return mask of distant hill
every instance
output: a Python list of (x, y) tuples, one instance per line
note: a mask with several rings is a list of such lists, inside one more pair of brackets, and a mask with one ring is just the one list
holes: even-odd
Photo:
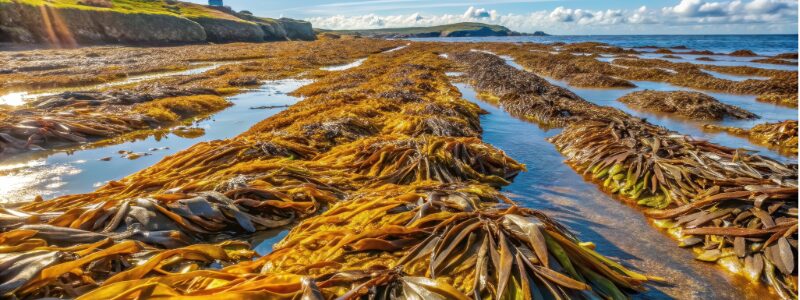
[(334, 30), (316, 29), (321, 33), (330, 33), (344, 35), (358, 35), (367, 37), (386, 38), (436, 37), (472, 37), (495, 36), (518, 36), (529, 35), (544, 36), (548, 34), (538, 31), (532, 34), (521, 33), (513, 31), (503, 26), (470, 22), (464, 22), (445, 25), (426, 27), (391, 28), (377, 29), (351, 30)]
[(291, 19), (272, 19), (255, 17), (246, 12), (239, 13), (225, 7), (214, 7), (172, 0), (0, 0), (0, 42), (31, 43), (46, 43), (63, 46), (72, 46), (80, 44), (118, 43), (133, 44), (174, 44), (212, 42), (256, 42), (274, 40), (312, 40), (316, 37), (310, 23)]

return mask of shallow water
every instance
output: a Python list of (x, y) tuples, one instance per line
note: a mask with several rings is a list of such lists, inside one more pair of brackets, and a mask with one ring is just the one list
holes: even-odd
[(564, 159), (545, 138), (558, 134), (557, 130), (544, 131), (535, 125), (514, 118), (503, 110), (478, 100), (475, 91), (465, 84), (456, 84), (465, 99), (476, 103), (490, 113), (481, 117), (484, 141), (504, 151), (511, 157), (527, 165), (528, 171), (521, 174), (503, 192), (523, 206), (543, 211), (571, 229), (583, 240), (596, 243), (598, 252), (618, 259), (627, 265), (647, 274), (666, 278), (670, 285), (657, 285), (635, 297), (642, 299), (667, 299), (673, 297), (681, 299), (734, 299), (767, 295), (758, 293), (770, 293), (762, 287), (751, 285), (711, 264), (695, 261), (690, 250), (679, 249), (676, 242), (650, 225), (641, 212), (618, 201), (600, 191), (563, 163)]
[[(723, 132), (711, 132), (703, 130), (702, 125), (710, 123), (745, 128), (750, 128), (756, 124), (789, 120), (797, 120), (798, 116), (796, 109), (756, 101), (754, 95), (740, 95), (712, 92), (681, 87), (661, 82), (645, 81), (631, 81), (638, 87), (632, 88), (615, 88), (611, 89), (589, 88), (580, 88), (572, 86), (565, 82), (544, 76), (541, 76), (553, 84), (563, 87), (575, 93), (586, 100), (599, 105), (614, 107), (641, 118), (646, 118), (649, 122), (698, 139), (707, 140), (727, 147), (740, 148), (757, 151), (763, 155), (784, 162), (796, 161), (796, 157), (792, 156), (788, 157), (781, 153), (763, 146), (752, 144), (748, 139), (736, 136)], [(711, 96), (723, 103), (738, 106), (759, 115), (761, 119), (747, 120), (727, 119), (720, 121), (694, 121), (667, 114), (660, 114), (636, 110), (616, 100), (629, 93), (643, 90), (670, 91), (698, 91)], [(526, 70), (509, 57), (501, 56), (510, 65), (521, 70)]]
[(155, 79), (173, 76), (182, 76), (199, 74), (233, 62), (228, 62), (224, 63), (214, 63), (210, 64), (204, 63), (194, 63), (195, 67), (186, 70), (165, 72), (150, 73), (127, 77), (123, 79), (100, 84), (81, 86), (42, 90), (34, 92), (12, 92), (4, 95), (0, 95), (0, 105), (19, 106), (39, 97), (54, 95), (62, 92), (73, 91), (100, 90), (100, 89), (129, 84)]
[(365, 62), (367, 58), (362, 58), (347, 64), (337, 65), (333, 66), (329, 66), (320, 68), (321, 70), (332, 71), (341, 71), (345, 70), (359, 66)]
[[(674, 53), (676, 54), (670, 54), (681, 58), (663, 58), (667, 54), (644, 53), (637, 56), (644, 59), (659, 59), (677, 63), (689, 63), (701, 65), (732, 66), (748, 66), (766, 69), (771, 69), (795, 71), (798, 70), (797, 64), (793, 65), (783, 65), (760, 63), (755, 63), (750, 61), (757, 59), (766, 58), (764, 57), (742, 57), (722, 55), (698, 55)], [(714, 61), (708, 61), (696, 60), (701, 57), (708, 57), (714, 59)]]
[(770, 79), (767, 77), (754, 76), (744, 75), (735, 75), (716, 72), (708, 70), (704, 70), (702, 71), (706, 73), (720, 79), (724, 79), (734, 81), (743, 81), (752, 79), (755, 80), (763, 80)]
[[(300, 99), (285, 94), (311, 82), (309, 80), (288, 80), (268, 81), (260, 88), (228, 98), (234, 105), (205, 119), (195, 122), (191, 127), (204, 128), (205, 134), (196, 138), (184, 138), (171, 133), (159, 138), (151, 136), (135, 141), (87, 150), (77, 150), (71, 154), (66, 152), (56, 152), (45, 158), (39, 158), (43, 153), (32, 153), (0, 164), (0, 203), (28, 201), (39, 195), (48, 198), (69, 194), (89, 192), (109, 181), (119, 179), (154, 164), (163, 158), (200, 142), (228, 138), (238, 135), (256, 123), (285, 109), (281, 107), (272, 109), (250, 109), (257, 106), (282, 106), (294, 104)], [(122, 158), (118, 151), (127, 151), (150, 154), (134, 160)], [(111, 161), (101, 161), (100, 158), (112, 157)], [(151, 152), (151, 148), (162, 148)]]

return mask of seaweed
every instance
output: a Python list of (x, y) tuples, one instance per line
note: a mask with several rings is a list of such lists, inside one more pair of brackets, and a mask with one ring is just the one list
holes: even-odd
[[(797, 293), (795, 264), (797, 257), (788, 245), (797, 244), (797, 165), (783, 163), (738, 149), (733, 149), (694, 139), (648, 123), (618, 110), (595, 105), (550, 84), (533, 74), (510, 67), (497, 57), (490, 54), (471, 52), (449, 55), (466, 69), (465, 76), (478, 90), (492, 94), (514, 116), (548, 126), (563, 126), (563, 131), (549, 139), (567, 159), (567, 163), (608, 192), (642, 207), (645, 215), (679, 241), (681, 246), (694, 249), (698, 260), (718, 263), (727, 269), (752, 281), (768, 283), (782, 298), (793, 298)], [(796, 128), (788, 125), (777, 131), (789, 137)], [(530, 112), (519, 113), (514, 110), (521, 105), (532, 107)], [(549, 111), (560, 111), (557, 117), (541, 115)]]
[(781, 122), (759, 124), (749, 129), (745, 129), (733, 127), (729, 127), (710, 124), (705, 125), (703, 128), (711, 131), (724, 131), (734, 135), (746, 137), (756, 144), (764, 145), (769, 147), (778, 149), (779, 151), (796, 155), (798, 152), (798, 140), (797, 121), (793, 120), (789, 120)]
[(753, 119), (758, 118), (758, 116), (739, 107), (722, 103), (710, 96), (699, 92), (673, 91), (656, 91), (646, 90), (629, 93), (621, 97), (617, 100), (635, 108), (650, 111), (674, 114), (694, 120), (721, 120), (725, 118), (744, 119)]
[[(75, 238), (54, 234), (70, 251), (92, 249), (65, 260), (45, 260), (39, 264), (20, 264), (35, 276), (14, 281), (17, 285), (2, 291), (16, 298), (63, 297), (134, 299), (144, 297), (260, 297), (276, 299), (313, 298), (405, 297), (466, 299), (468, 295), (495, 298), (540, 295), (550, 297), (623, 298), (642, 289), (646, 282), (659, 279), (636, 273), (594, 251), (591, 243), (582, 243), (563, 226), (539, 212), (518, 206), (498, 191), (526, 167), (480, 139), (479, 107), (465, 101), (444, 74), (450, 64), (421, 46), (371, 57), (361, 66), (341, 72), (326, 72), (318, 81), (295, 92), (305, 99), (234, 138), (197, 144), (135, 174), (110, 183), (93, 192), (28, 203), (13, 211), (3, 209), (3, 234), (21, 231), (20, 236), (73, 231)], [(205, 246), (210, 241), (235, 239), (269, 228), (294, 225), (292, 231), (268, 254), (253, 261), (247, 247)], [(459, 133), (469, 136), (453, 136), (439, 125), (400, 126), (397, 121), (408, 116), (448, 120), (473, 127)], [(28, 240), (0, 238), (0, 247), (16, 247)], [(42, 242), (35, 240), (25, 249), (38, 249)], [(77, 281), (73, 272), (84, 273)]]

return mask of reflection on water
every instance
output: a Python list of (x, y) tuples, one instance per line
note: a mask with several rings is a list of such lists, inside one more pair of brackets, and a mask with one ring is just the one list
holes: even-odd
[(253, 250), (257, 252), (261, 256), (271, 253), (273, 250), (273, 246), (287, 236), (289, 232), (289, 227), (284, 227), (265, 231), (257, 232), (250, 240), (251, 244), (254, 245)]
[(322, 70), (331, 71), (341, 71), (356, 67), (361, 65), (368, 58), (362, 58), (350, 63), (341, 65), (331, 66), (319, 68)]
[(554, 217), (575, 232), (582, 240), (596, 242), (599, 252), (616, 258), (633, 267), (650, 275), (661, 276), (668, 279), (669, 286), (656, 286), (636, 297), (643, 299), (689, 298), (710, 299), (752, 297), (763, 291), (709, 264), (696, 261), (690, 251), (679, 249), (676, 242), (652, 227), (639, 211), (627, 206), (598, 190), (594, 184), (588, 183), (564, 163), (563, 158), (545, 138), (556, 135), (558, 130), (545, 131), (533, 124), (515, 119), (503, 110), (478, 100), (475, 91), (467, 85), (455, 84), (467, 99), (476, 103), (490, 113), (481, 117), (484, 141), (503, 150), (511, 157), (527, 165), (529, 171), (521, 174), (504, 190), (507, 195), (524, 206), (540, 210)]
[[(280, 80), (268, 82), (258, 89), (229, 98), (234, 105), (206, 119), (197, 122), (191, 126), (205, 129), (205, 134), (199, 137), (172, 133), (161, 136), (148, 136), (142, 139), (100, 148), (74, 151), (73, 153), (59, 152), (42, 159), (31, 159), (36, 153), (26, 156), (15, 157), (13, 162), (0, 163), (0, 203), (32, 200), (37, 194), (48, 198), (68, 194), (88, 192), (111, 180), (116, 180), (156, 163), (166, 156), (187, 148), (199, 142), (233, 137), (260, 121), (281, 111), (286, 108), (268, 109), (249, 109), (254, 106), (282, 106), (294, 104), (299, 99), (285, 94), (311, 82), (306, 80)], [(133, 160), (123, 158), (119, 151), (150, 154)], [(111, 157), (109, 161), (100, 160)]]

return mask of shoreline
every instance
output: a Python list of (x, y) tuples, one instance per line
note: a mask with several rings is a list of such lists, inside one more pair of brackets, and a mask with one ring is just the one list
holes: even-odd
[[(305, 180), (312, 185), (303, 187), (304, 193), (323, 195), (327, 204), (334, 208), (347, 210), (353, 200), (348, 197), (340, 198), (345, 193), (357, 199), (380, 206), (381, 201), (373, 202), (369, 197), (363, 198), (363, 194), (373, 193), (372, 189), (385, 184), (386, 191), (392, 195), (382, 201), (397, 201), (408, 206), (414, 206), (403, 195), (407, 193), (416, 194), (426, 194), (413, 186), (415, 181), (425, 180), (424, 175), (416, 175), (416, 179), (393, 173), (385, 173), (394, 170), (402, 170), (402, 166), (378, 166), (382, 164), (389, 164), (394, 159), (375, 158), (359, 157), (361, 151), (388, 151), (385, 157), (392, 157), (391, 151), (399, 151), (407, 142), (415, 146), (403, 151), (420, 151), (420, 149), (436, 149), (428, 140), (419, 140), (417, 130), (436, 137), (444, 138), (444, 143), (455, 143), (455, 149), (473, 149), (460, 151), (487, 151), (485, 147), (493, 149), (491, 145), (479, 146), (482, 142), (475, 144), (468, 139), (454, 137), (480, 136), (480, 125), (475, 125), (473, 119), (477, 117), (478, 111), (467, 104), (459, 104), (463, 109), (438, 107), (430, 108), (419, 108), (408, 103), (425, 103), (432, 101), (438, 106), (440, 100), (427, 100), (437, 97), (451, 97), (453, 87), (443, 83), (448, 81), (441, 78), (445, 73), (459, 69), (446, 60), (442, 61), (438, 54), (459, 51), (469, 51), (474, 45), (423, 43), (413, 42), (405, 48), (401, 48), (406, 42), (381, 41), (365, 39), (350, 41), (311, 42), (322, 44), (320, 49), (351, 43), (350, 47), (361, 44), (370, 46), (373, 51), (369, 58), (363, 61), (364, 65), (354, 64), (352, 69), (325, 71), (318, 70), (323, 66), (318, 62), (294, 64), (294, 69), (287, 70), (281, 64), (287, 59), (275, 56), (272, 68), (279, 70), (283, 67), (286, 73), (317, 79), (317, 81), (301, 88), (292, 94), (307, 98), (299, 103), (289, 107), (284, 111), (256, 125), (232, 140), (232, 144), (241, 143), (236, 150), (224, 151), (215, 154), (214, 147), (227, 147), (228, 141), (222, 142), (218, 141), (203, 143), (162, 160), (151, 171), (143, 170), (121, 181), (113, 182), (93, 193), (61, 197), (54, 202), (50, 201), (38, 202), (24, 206), (21, 210), (31, 213), (38, 213), (68, 209), (76, 209), (85, 204), (98, 203), (90, 195), (94, 194), (110, 201), (107, 205), (117, 205), (132, 197), (144, 196), (155, 197), (153, 201), (166, 205), (175, 199), (186, 199), (186, 197), (205, 197), (203, 201), (223, 201), (214, 200), (202, 192), (209, 189), (216, 190), (212, 182), (224, 182), (223, 178), (234, 180), (230, 176), (236, 174), (247, 174), (248, 172), (274, 170), (274, 176), (288, 178), (266, 184), (250, 179), (250, 185), (258, 185), (281, 198), (276, 189), (280, 190), (283, 184), (290, 181), (294, 185)], [(455, 171), (446, 168), (434, 170), (428, 168), (428, 179), (444, 183), (453, 183), (469, 181), (477, 181), (487, 185), (497, 187), (508, 184), (516, 175), (515, 170), (521, 168), (514, 165), (513, 157), (503, 163), (512, 163), (499, 168), (493, 165), (496, 161), (475, 170), (476, 166), (470, 166), (473, 170), (466, 169)], [(198, 173), (197, 168), (184, 165), (194, 157), (221, 158), (234, 153), (248, 157), (253, 154), (244, 150), (254, 146), (253, 142), (275, 142), (267, 146), (259, 146), (266, 156), (263, 160), (274, 155), (292, 157), (289, 161), (273, 161), (268, 164), (260, 159), (254, 160), (252, 166), (240, 161), (235, 155), (225, 162), (201, 161), (209, 168), (219, 170), (211, 173)], [(306, 210), (298, 210), (298, 206), (288, 211), (293, 211), (291, 221), (298, 214), (309, 214), (309, 218), (300, 223), (302, 227), (295, 227), (281, 243), (282, 247), (291, 247), (292, 243), (297, 243), (306, 238), (299, 228), (310, 228), (307, 226), (319, 226), (328, 218), (334, 218), (341, 210), (329, 210), (321, 215), (313, 216), (319, 207), (315, 200), (311, 202), (316, 203), (310, 207), (306, 204), (291, 204), (291, 206), (300, 205)], [(228, 82), (218, 80), (212, 77), (221, 69), (246, 68), (258, 66), (251, 62), (235, 62), (228, 66), (217, 67), (204, 73), (191, 75), (180, 80), (198, 80), (204, 84), (212, 84), (218, 89), (232, 87), (230, 78)], [(485, 204), (484, 201), (495, 202), (503, 202), (503, 197), (486, 195), (494, 195), (492, 191), (488, 191), (481, 195), (480, 206), (487, 205), (491, 215), (496, 216), (489, 219), (499, 222), (509, 214), (519, 214), (524, 217), (536, 216), (522, 208), (518, 211), (497, 209), (495, 204)], [(332, 174), (326, 179), (307, 177), (311, 174), (328, 174), (327, 168), (352, 168), (362, 165), (350, 171), (360, 175), (345, 179)], [(340, 57), (332, 59), (343, 64), (365, 57), (362, 51), (371, 51), (366, 48), (343, 55), (336, 53)], [(354, 247), (368, 247), (363, 249), (379, 250), (386, 251), (385, 247), (407, 251), (414, 251), (407, 246), (367, 246), (379, 242), (374, 239)], [(289, 251), (278, 251), (267, 255), (259, 261), (264, 262), (277, 257), (295, 257), (307, 249), (296, 253)], [(393, 282), (397, 280), (410, 280), (398, 274), (389, 272), (381, 273), (379, 277)], [(450, 193), (457, 192), (459, 188), (452, 190), (448, 187), (443, 187), (425, 183), (422, 190), (426, 190), (442, 188)], [(177, 179), (178, 172), (187, 172), (192, 175), (171, 183), (165, 179), (171, 177)], [(375, 136), (390, 140), (389, 144), (399, 149), (381, 148), (382, 143)], [(505, 154), (498, 154), (490, 151), (481, 159), (504, 157)], [(288, 217), (287, 212), (279, 209), (270, 212), (284, 219)], [(591, 247), (579, 246), (570, 255), (578, 255)], [(282, 266), (296, 273), (301, 264)], [(457, 155), (447, 159), (449, 163), (439, 162), (445, 166), (452, 166), (452, 159), (463, 159)], [(389, 63), (389, 58), (405, 62), (405, 65), (394, 65)], [(457, 288), (470, 288), (462, 282), (456, 283), (451, 281), (447, 284), (455, 284)], [(319, 234), (335, 234), (336, 230), (320, 229)], [(252, 271), (256, 269), (255, 265), (245, 264), (239, 267)], [(259, 172), (267, 183), (277, 179)], [(385, 76), (380, 78), (368, 72), (368, 67)], [(183, 168), (183, 171), (166, 171), (165, 166)], [(254, 69), (246, 72), (259, 75), (265, 69)], [(224, 195), (235, 201), (239, 194), (233, 193)], [(401, 162), (409, 158), (397, 155), (394, 161)], [(331, 108), (326, 102), (339, 103), (340, 107)], [(377, 121), (376, 116), (388, 116), (386, 121)], [(310, 43), (287, 43), (293, 46), (304, 46)], [(428, 64), (415, 67), (416, 59)], [(556, 226), (550, 229), (552, 234), (560, 234)], [(198, 231), (192, 227), (182, 227), (189, 232)], [(160, 172), (165, 172), (169, 176), (158, 179)], [(351, 95), (336, 93), (341, 90), (350, 91)], [(296, 173), (281, 173), (297, 167)], [(797, 77), (795, 72), (794, 78), (788, 77), (789, 82), (793, 79), (796, 87)], [(292, 135), (285, 132), (302, 133), (306, 136)], [(411, 235), (402, 238), (412, 240), (418, 237)], [(398, 72), (401, 76), (390, 74), (387, 70)], [(377, 99), (392, 99), (385, 104)], [(431, 114), (428, 118), (437, 121), (427, 121), (424, 114)], [(193, 220), (204, 226), (211, 226), (198, 220)], [(332, 116), (322, 115), (330, 111), (335, 112)], [(212, 47), (239, 47), (235, 45), (230, 46), (221, 45)], [(438, 92), (448, 96), (431, 96)], [(506, 54), (502, 47), (496, 53)], [(499, 176), (498, 169), (508, 173)], [(174, 189), (180, 187), (183, 191), (175, 193)], [(346, 226), (358, 225), (344, 225), (340, 230), (348, 230)], [(335, 154), (331, 151), (343, 151), (342, 154)], [(797, 169), (795, 164), (794, 175), (795, 182)], [(398, 49), (392, 53), (384, 50)], [(552, 123), (560, 126), (564, 124), (559, 122)], [(316, 165), (315, 161), (322, 162), (322, 165)], [(86, 51), (90, 49), (80, 49), (74, 51)], [(499, 45), (485, 45), (491, 48)], [(387, 219), (381, 222), (395, 222)], [(320, 270), (316, 275), (326, 273)], [(362, 102), (370, 105), (359, 106)], [(566, 244), (568, 239), (559, 241)], [(763, 71), (777, 74), (781, 72)], [(462, 163), (454, 163), (462, 168)], [(320, 265), (322, 269), (331, 267)], [(132, 83), (135, 87), (141, 83)], [(5, 112), (14, 112), (13, 108)], [(798, 200), (789, 198), (789, 202)], [(326, 263), (323, 259), (317, 263)], [(454, 275), (456, 279), (463, 275)], [(352, 220), (353, 224), (361, 221)], [(634, 275), (629, 275), (635, 278), (641, 278)], [(225, 168), (233, 168), (225, 172)], [(306, 202), (306, 200), (290, 202)], [(284, 45), (274, 45), (279, 48)], [(298, 178), (308, 178), (299, 181)], [(253, 197), (257, 194), (247, 194)], [(240, 163), (236, 168), (231, 167)], [(407, 257), (399, 260), (406, 261)], [(273, 75), (269, 78), (278, 78)], [(363, 189), (363, 192), (354, 192)]]

